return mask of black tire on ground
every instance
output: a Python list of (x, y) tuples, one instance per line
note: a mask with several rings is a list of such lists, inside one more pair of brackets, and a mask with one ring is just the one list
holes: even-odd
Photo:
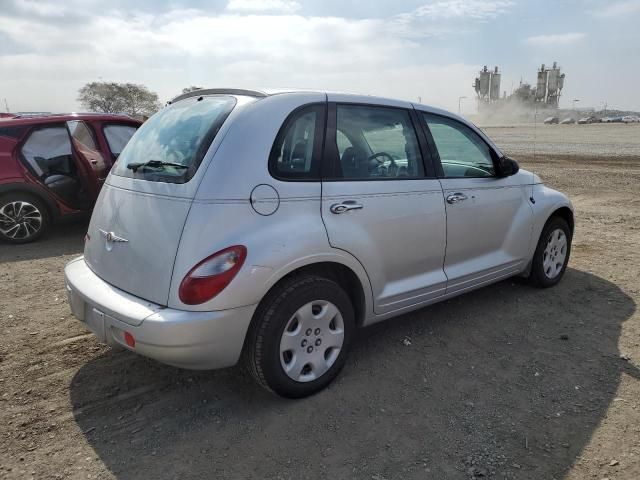
[[(15, 191), (0, 196), (0, 240), (11, 243), (18, 244), (31, 242), (41, 237), (48, 229), (51, 220), (49, 211), (44, 201), (34, 195), (27, 192)], [(27, 208), (24, 212), (29, 214), (21, 219), (26, 221), (20, 223), (22, 224), (17, 232), (10, 230), (11, 224), (11, 220), (5, 215), (9, 214), (11, 217), (11, 212), (16, 213), (13, 206), (20, 202), (24, 203)], [(39, 216), (40, 222), (34, 220)], [(28, 226), (23, 225), (28, 222)]]
[[(289, 398), (299, 398), (311, 395), (325, 388), (338, 374), (344, 365), (355, 333), (355, 319), (353, 306), (346, 292), (333, 280), (313, 275), (301, 275), (290, 278), (274, 289), (263, 299), (256, 312), (245, 343), (244, 358), (246, 368), (261, 386), (281, 396)], [(309, 303), (316, 301), (328, 301), (338, 309), (343, 321), (344, 340), (337, 357), (329, 369), (317, 379), (304, 382), (294, 380), (287, 375), (281, 361), (280, 343), (286, 326), (299, 309)]]
[[(532, 262), (531, 274), (529, 278), (533, 285), (540, 288), (547, 288), (556, 285), (562, 278), (566, 270), (569, 261), (572, 239), (572, 232), (566, 220), (555, 215), (548, 220), (540, 236)], [(560, 271), (554, 276), (550, 277), (545, 270), (544, 264), (546, 256), (545, 249), (551, 238), (551, 234), (560, 230), (564, 233), (566, 240), (566, 247), (565, 258)]]

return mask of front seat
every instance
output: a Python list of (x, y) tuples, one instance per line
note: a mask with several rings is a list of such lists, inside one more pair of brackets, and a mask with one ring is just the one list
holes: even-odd
[(368, 166), (363, 154), (353, 146), (345, 148), (340, 161), (344, 178), (361, 178), (368, 177)]

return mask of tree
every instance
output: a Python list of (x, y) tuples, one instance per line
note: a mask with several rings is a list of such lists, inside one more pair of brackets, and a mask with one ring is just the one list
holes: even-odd
[(157, 94), (148, 90), (147, 86), (128, 83), (102, 82), (89, 82), (79, 90), (78, 101), (86, 108), (90, 111), (94, 112), (111, 113), (125, 113), (134, 116), (144, 115), (146, 116), (151, 115), (159, 109), (160, 105)]
[(190, 92), (203, 89), (202, 88), (202, 87), (195, 86), (191, 86), (182, 89), (182, 94), (190, 93)]

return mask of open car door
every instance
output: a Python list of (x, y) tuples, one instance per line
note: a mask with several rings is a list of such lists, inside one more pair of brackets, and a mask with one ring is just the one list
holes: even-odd
[(110, 166), (105, 160), (104, 155), (100, 152), (93, 134), (90, 128), (85, 122), (79, 120), (67, 121), (67, 126), (76, 154), (81, 165), (77, 166), (86, 173), (87, 187), (90, 195), (94, 198), (96, 198), (110, 170)]

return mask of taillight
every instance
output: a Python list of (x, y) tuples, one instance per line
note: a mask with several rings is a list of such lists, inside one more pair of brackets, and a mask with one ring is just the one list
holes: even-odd
[(237, 245), (222, 250), (208, 257), (193, 267), (187, 274), (182, 281), (179, 288), (179, 298), (183, 303), (191, 305), (201, 304), (213, 298), (229, 285), (242, 266), (246, 257), (247, 249), (241, 245)]

